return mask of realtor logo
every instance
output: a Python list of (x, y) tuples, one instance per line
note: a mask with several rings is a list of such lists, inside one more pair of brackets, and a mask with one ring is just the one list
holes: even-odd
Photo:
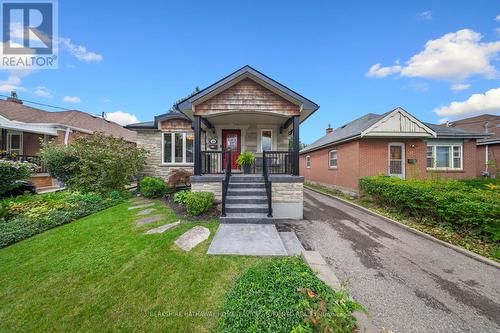
[(55, 44), (57, 40), (57, 3), (53, 1), (31, 1), (29, 2), (12, 0), (10, 1), (2, 1), (1, 6), (2, 28), (2, 42), (0, 67), (6, 69), (38, 69), (57, 68), (57, 48)]

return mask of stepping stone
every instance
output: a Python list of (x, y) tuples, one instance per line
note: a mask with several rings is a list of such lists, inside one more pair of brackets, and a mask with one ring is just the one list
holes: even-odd
[(152, 203), (147, 203), (135, 206), (129, 207), (128, 210), (132, 210), (135, 209), (148, 207), (154, 205), (153, 201)]
[(136, 214), (138, 216), (147, 215), (155, 211), (157, 209), (153, 208), (148, 208), (150, 209), (146, 209), (141, 211)]
[(155, 222), (162, 220), (165, 217), (162, 215), (153, 215), (153, 216), (142, 218), (141, 220), (137, 221), (136, 226), (141, 226)]
[(180, 219), (179, 221), (172, 223), (166, 224), (161, 226), (147, 231), (145, 234), (155, 234), (162, 233), (180, 224)]
[(196, 226), (185, 233), (178, 238), (175, 242), (175, 244), (185, 251), (189, 251), (197, 245), (202, 242), (208, 239), (210, 232), (208, 228), (200, 226)]

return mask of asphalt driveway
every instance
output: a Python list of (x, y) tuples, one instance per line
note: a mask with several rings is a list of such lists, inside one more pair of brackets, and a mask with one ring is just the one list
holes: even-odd
[(289, 228), (294, 230), (306, 249), (318, 250), (325, 258), (339, 278), (347, 282), (349, 291), (353, 297), (366, 306), (376, 326), (397, 332), (500, 332), (500, 269), (491, 266), (464, 255), (438, 243), (419, 236), (391, 223), (336, 200), (309, 190), (305, 190), (304, 198), (305, 220), (279, 223), (278, 229), (285, 230)]

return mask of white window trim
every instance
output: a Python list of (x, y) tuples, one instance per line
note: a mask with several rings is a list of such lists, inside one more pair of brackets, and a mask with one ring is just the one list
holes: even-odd
[[(186, 135), (191, 133), (186, 132), (174, 131), (169, 132), (162, 132), (161, 141), (161, 161), (160, 165), (165, 166), (192, 166), (194, 163), (194, 140), (193, 143), (193, 162), (186, 162)], [(166, 162), (165, 163), (164, 148), (165, 135), (171, 135), (171, 161), (175, 161), (175, 134), (180, 134), (178, 133), (182, 134), (182, 158), (183, 162)]]
[[(406, 165), (405, 148), (405, 144), (400, 142), (392, 142), (388, 144), (388, 161), (387, 159), (388, 165), (387, 174), (390, 176), (399, 176), (403, 179), (405, 179), (405, 169)], [(401, 148), (402, 153), (401, 157), (402, 165), (402, 173), (401, 175), (393, 174), (390, 173), (390, 163), (391, 159), (390, 152), (390, 147), (392, 146), (400, 146)]]
[[(328, 165), (330, 169), (337, 169), (338, 167), (338, 153), (336, 149), (332, 150), (331, 149), (328, 153)], [(335, 159), (337, 163), (335, 166), (331, 165), (332, 158), (331, 157), (331, 153), (332, 153), (334, 152), (336, 153), (336, 157)]]
[(262, 128), (260, 129), (259, 144), (259, 152), (263, 152), (262, 145), (263, 139), (262, 141), (262, 136), (264, 131), (270, 131), (271, 133), (271, 151), (275, 150), (274, 147), (274, 132), (272, 128)]
[(306, 164), (306, 168), (309, 169), (311, 168), (311, 159), (310, 155), (307, 155), (305, 158)]
[[(432, 151), (433, 167), (427, 167), (427, 170), (446, 171), (463, 171), (463, 164), (464, 160), (463, 151), (463, 144), (428, 144), (427, 147), (432, 147)], [(437, 160), (436, 151), (436, 147), (448, 147), (450, 152), (449, 157), (449, 163), (450, 167), (436, 167)], [(460, 168), (454, 168), (453, 166), (454, 164), (453, 147), (460, 147)], [(426, 167), (427, 165), (427, 149), (426, 151)]]
[(23, 139), (23, 132), (15, 131), (7, 131), (7, 140), (6, 145), (7, 151), (10, 155), (11, 153), (11, 136), (14, 135), (19, 135), (20, 137), (20, 150), (18, 154), (19, 155), (23, 155), (23, 150), (24, 146)]

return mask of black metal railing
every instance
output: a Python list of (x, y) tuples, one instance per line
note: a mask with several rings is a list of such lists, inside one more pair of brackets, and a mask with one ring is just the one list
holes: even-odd
[(263, 161), (265, 161), (268, 169), (268, 174), (292, 174), (293, 170), (292, 165), (292, 157), (293, 151), (264, 151), (263, 154)]
[(36, 169), (35, 172), (38, 173), (46, 173), (48, 172), (47, 168), (42, 162), (41, 158), (39, 156), (27, 155), (7, 154), (9, 153), (5, 154), (0, 154), (0, 159), (5, 159), (13, 161), (26, 162), (28, 162), (36, 165)]
[(264, 178), (267, 197), (268, 211), (268, 217), (272, 217), (273, 216), (272, 207), (272, 185), (270, 181), (269, 180), (269, 170), (267, 152), (265, 151), (263, 152), (262, 167), (262, 173)]
[(226, 151), (225, 154), (226, 157), (225, 160), (226, 165), (224, 175), (224, 179), (222, 183), (222, 199), (221, 216), (226, 216), (226, 200), (231, 174), (231, 151)]

